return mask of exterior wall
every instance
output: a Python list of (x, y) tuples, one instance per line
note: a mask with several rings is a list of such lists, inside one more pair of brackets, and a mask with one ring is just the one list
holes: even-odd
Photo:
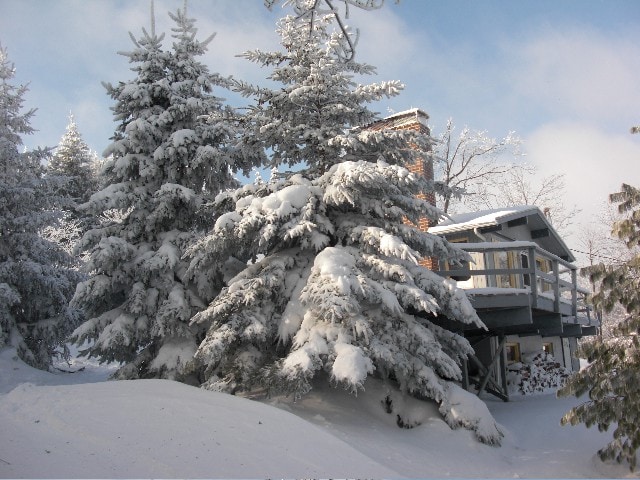
[(543, 342), (542, 337), (538, 336), (531, 336), (521, 337), (517, 335), (508, 335), (507, 338), (507, 343), (520, 343), (520, 351), (521, 357), (542, 352), (543, 346)]
[[(568, 368), (571, 368), (572, 364), (572, 359), (573, 353), (571, 350), (571, 346), (569, 340), (569, 338), (562, 338), (561, 341), (563, 352), (563, 358), (564, 366)], [(578, 368), (579, 370), (579, 365)]]
[(557, 336), (549, 337), (542, 337), (538, 335), (528, 336), (509, 335), (505, 338), (507, 343), (518, 343), (520, 346), (521, 359), (527, 355), (531, 355), (539, 353), (543, 351), (543, 344), (547, 343), (551, 343), (553, 347), (553, 355), (556, 361), (569, 370), (576, 371), (579, 369), (579, 361), (574, 357), (577, 346), (577, 340), (574, 338), (561, 338)]
[(563, 346), (563, 339), (559, 337), (555, 336), (556, 337), (543, 337), (542, 340), (545, 343), (552, 343), (553, 347), (553, 355), (556, 361), (566, 368), (572, 370), (571, 362), (566, 362), (566, 355), (570, 353)]
[(573, 371), (580, 371), (580, 363), (579, 359), (574, 355), (577, 350), (578, 346), (576, 336), (567, 338), (569, 345), (569, 350), (571, 353), (571, 357), (570, 359)]
[(529, 225), (520, 225), (513, 227), (507, 227), (507, 224), (505, 223), (501, 232), (500, 233), (505, 236), (511, 239), (521, 241), (533, 241), (531, 235), (531, 231)]

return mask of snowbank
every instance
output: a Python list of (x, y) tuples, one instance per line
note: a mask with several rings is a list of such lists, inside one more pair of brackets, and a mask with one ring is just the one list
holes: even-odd
[[(358, 396), (324, 385), (297, 402), (287, 398), (275, 398), (262, 403), (161, 380), (103, 382), (109, 371), (91, 364), (76, 374), (39, 372), (20, 362), (8, 348), (0, 351), (0, 478), (36, 478), (226, 477), (230, 478), (301, 477), (465, 477), (470, 478), (503, 477), (632, 477), (625, 466), (601, 464), (594, 454), (611, 435), (582, 427), (559, 427), (559, 418), (575, 403), (575, 399), (556, 399), (552, 394), (517, 398), (509, 404), (487, 398), (487, 406), (505, 434), (501, 448), (480, 444), (470, 430), (453, 430), (444, 422), (435, 404), (400, 396), (380, 381), (368, 381)], [(398, 428), (398, 414), (406, 425), (415, 424), (414, 428)], [(388, 395), (395, 404), (391, 414), (385, 400)]]
[[(0, 397), (0, 423), (3, 427), (0, 442), (0, 477), (58, 478), (177, 477), (201, 478), (242, 477), (312, 477), (338, 476), (397, 477), (398, 473), (372, 460), (330, 434), (292, 414), (249, 400), (204, 390), (165, 380), (138, 380), (72, 385), (50, 385), (20, 384)], [(22, 371), (30, 381), (52, 383), (62, 375), (48, 375), (31, 369), (3, 354), (1, 359), (0, 371)], [(15, 375), (11, 375), (7, 380), (15, 383)]]

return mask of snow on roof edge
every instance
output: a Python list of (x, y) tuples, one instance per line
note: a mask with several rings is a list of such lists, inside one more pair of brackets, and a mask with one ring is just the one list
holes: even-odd
[[(571, 250), (559, 234), (539, 207), (532, 205), (520, 205), (518, 206), (472, 212), (462, 214), (452, 215), (440, 224), (429, 228), (429, 232), (437, 235), (441, 235), (497, 225), (507, 222), (514, 219), (533, 214), (538, 214), (542, 219), (553, 234), (560, 246), (568, 255), (571, 262), (577, 261)], [(457, 219), (468, 219), (465, 221), (451, 223)]]
[(400, 112), (394, 113), (388, 116), (384, 117), (384, 120), (388, 120), (408, 115), (415, 114), (417, 115), (415, 116), (423, 116), (429, 119), (429, 115), (423, 110), (419, 108), (412, 108)]
[(518, 218), (533, 213), (538, 213), (543, 214), (538, 207), (530, 205), (520, 205), (517, 206), (495, 209), (484, 210), (452, 215), (437, 225), (429, 228), (431, 233), (447, 233), (470, 229), (496, 225), (514, 218)]

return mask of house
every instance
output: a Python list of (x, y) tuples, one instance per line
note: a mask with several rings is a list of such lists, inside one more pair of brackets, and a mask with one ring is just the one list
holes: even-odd
[[(433, 226), (425, 219), (416, 227), (434, 234), (443, 236), (469, 253), (474, 261), (461, 265), (443, 264), (432, 258), (424, 258), (423, 265), (453, 280), (464, 289), (488, 330), (474, 330), (446, 319), (439, 319), (442, 326), (459, 331), (471, 342), (476, 354), (463, 365), (464, 375), (463, 386), (467, 388), (474, 384), (480, 394), (487, 391), (507, 401), (509, 397), (507, 385), (507, 367), (537, 352), (551, 354), (557, 363), (569, 370), (579, 370), (579, 362), (575, 355), (578, 338), (596, 333), (598, 322), (591, 315), (585, 302), (587, 291), (577, 286), (577, 271), (572, 253), (541, 210), (534, 206), (519, 206), (450, 216)], [(415, 108), (394, 114), (365, 127), (372, 130), (391, 129), (410, 129), (429, 134), (428, 115), (423, 111)], [(434, 179), (432, 159), (420, 159), (407, 167), (410, 171)], [(435, 196), (425, 197), (435, 204)]]
[(465, 380), (474, 379), (480, 392), (486, 390), (507, 401), (506, 369), (509, 363), (520, 362), (525, 355), (543, 351), (552, 354), (560, 365), (570, 370), (579, 370), (579, 362), (575, 355), (578, 338), (595, 334), (598, 325), (585, 302), (588, 291), (577, 285), (577, 269), (573, 263), (576, 259), (539, 207), (525, 205), (450, 216), (428, 230), (432, 233), (443, 236), (470, 254), (473, 262), (460, 265), (440, 264), (438, 273), (454, 280), (467, 294), (478, 314), (487, 327), (488, 331), (466, 329), (449, 323), (447, 327), (461, 329), (474, 347), (476, 355), (466, 367)]

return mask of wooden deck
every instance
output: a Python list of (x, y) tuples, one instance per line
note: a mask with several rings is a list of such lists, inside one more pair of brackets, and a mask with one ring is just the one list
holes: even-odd
[(536, 243), (520, 241), (516, 242), (460, 243), (455, 245), (483, 260), (478, 263), (440, 269), (437, 273), (457, 280), (460, 287), (465, 289), (472, 304), (490, 331), (508, 334), (579, 337), (594, 334), (598, 325), (585, 302), (588, 291), (577, 285), (577, 268), (572, 264), (542, 249)]

